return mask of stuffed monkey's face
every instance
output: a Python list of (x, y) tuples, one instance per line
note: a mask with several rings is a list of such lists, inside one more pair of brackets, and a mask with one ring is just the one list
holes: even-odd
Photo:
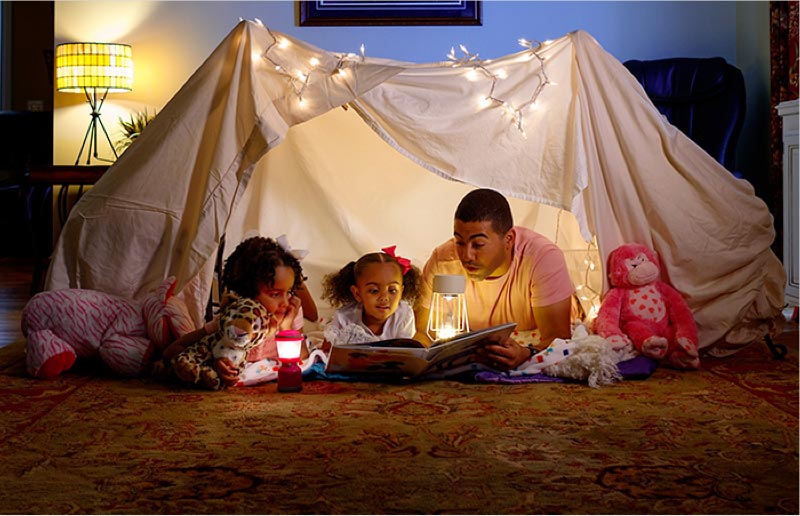
[(648, 284), (657, 279), (659, 275), (659, 271), (658, 266), (648, 259), (646, 255), (640, 252), (633, 257), (625, 259), (625, 265), (627, 269), (627, 282), (633, 286), (640, 286)]

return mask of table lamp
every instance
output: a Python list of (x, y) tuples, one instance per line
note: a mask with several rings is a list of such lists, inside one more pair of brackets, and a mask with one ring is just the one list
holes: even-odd
[(466, 285), (466, 278), (461, 275), (442, 275), (434, 275), (432, 296), (427, 327), (427, 335), (432, 340), (440, 340), (453, 337), (461, 333), (469, 331), (465, 293)]
[(108, 93), (131, 91), (133, 80), (133, 64), (130, 45), (124, 44), (88, 42), (90, 43), (67, 43), (58, 45), (56, 49), (56, 85), (59, 92), (84, 93), (91, 108), (91, 118), (75, 163), (77, 167), (88, 140), (86, 165), (89, 165), (92, 155), (97, 160), (109, 162), (114, 161), (98, 157), (97, 134), (97, 125), (101, 127), (116, 159), (118, 156), (100, 117), (100, 111)]
[(278, 332), (276, 338), (277, 348), (279, 359), (281, 363), (278, 373), (277, 380), (277, 388), (279, 392), (298, 392), (302, 390), (302, 372), (298, 364), (300, 357), (302, 344), (304, 337), (299, 331), (293, 330), (285, 330)]

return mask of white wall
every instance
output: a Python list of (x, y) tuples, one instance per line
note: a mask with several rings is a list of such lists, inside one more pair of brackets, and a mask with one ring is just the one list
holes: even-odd
[[(768, 2), (689, 2), (625, 1), (621, 2), (483, 1), (483, 26), (438, 27), (298, 27), (295, 23), (295, 1), (247, 2), (83, 2), (68, 1), (55, 3), (55, 44), (71, 41), (111, 41), (132, 44), (135, 63), (134, 91), (110, 96), (102, 110), (103, 118), (114, 142), (119, 138), (117, 118), (142, 109), (161, 109), (239, 20), (258, 18), (271, 28), (291, 34), (327, 50), (356, 52), (363, 42), (368, 56), (420, 62), (445, 60), (450, 47), (462, 44), (486, 59), (518, 51), (518, 37), (541, 40), (559, 37), (572, 30), (583, 29), (593, 35), (606, 50), (622, 61), (633, 58), (646, 59), (720, 56), (737, 65), (740, 54), (747, 68), (748, 93), (756, 95), (749, 99), (746, 131), (750, 131), (749, 119), (754, 119), (758, 128), (769, 110), (768, 87), (764, 98), (764, 80), (768, 86), (768, 36), (766, 43), (766, 66), (763, 62), (763, 33), (768, 34)], [(73, 164), (89, 119), (89, 111), (80, 95), (54, 92), (54, 164)], [(747, 139), (743, 140), (741, 153), (749, 167), (759, 168), (762, 156), (750, 159)], [(110, 153), (101, 142), (101, 149)]]

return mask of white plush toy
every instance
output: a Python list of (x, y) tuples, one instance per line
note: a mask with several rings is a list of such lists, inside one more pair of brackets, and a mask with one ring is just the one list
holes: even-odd
[(584, 325), (580, 324), (573, 329), (572, 336), (569, 340), (561, 339), (556, 339), (544, 350), (533, 356), (528, 362), (523, 364), (516, 370), (509, 373), (513, 376), (542, 373), (554, 377), (585, 381), (592, 387), (597, 387), (610, 384), (622, 378), (617, 364), (621, 361), (631, 358), (636, 355), (627, 349), (617, 351), (612, 348), (606, 339), (597, 335), (590, 334)]
[[(544, 368), (542, 372), (549, 376), (586, 381), (590, 387), (597, 387), (611, 384), (622, 379), (618, 366), (617, 355), (605, 339), (597, 335), (587, 335), (580, 338), (571, 340), (571, 347), (569, 355), (562, 360)], [(568, 342), (557, 338), (551, 346), (556, 347), (562, 346)]]

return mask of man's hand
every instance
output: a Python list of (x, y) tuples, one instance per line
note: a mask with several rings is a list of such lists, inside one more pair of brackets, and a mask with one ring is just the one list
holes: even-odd
[(238, 382), (239, 378), (238, 379), (239, 372), (230, 359), (223, 357), (214, 360), (214, 368), (221, 380), (226, 386), (230, 387), (234, 385)]
[(516, 368), (530, 358), (530, 352), (528, 348), (519, 344), (509, 337), (504, 340), (498, 341), (487, 340), (486, 344), (481, 348), (477, 350), (474, 356), (476, 361), (491, 368), (502, 371), (507, 371)]

